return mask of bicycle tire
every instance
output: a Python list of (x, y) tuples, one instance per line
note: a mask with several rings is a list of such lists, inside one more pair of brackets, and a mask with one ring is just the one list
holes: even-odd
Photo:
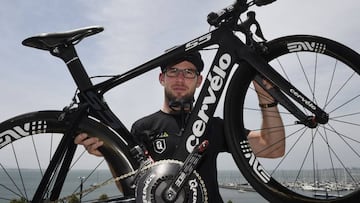
[[(44, 172), (43, 168), (47, 168), (47, 164), (53, 155), (53, 147), (68, 129), (70, 125), (66, 122), (58, 121), (62, 111), (39, 111), (21, 115), (0, 123), (0, 158), (1, 169), (0, 201), (14, 201), (31, 202), (36, 189)], [(99, 178), (104, 178), (100, 183), (112, 178), (112, 176), (118, 176), (134, 171), (135, 162), (129, 158), (127, 146), (114, 132), (94, 119), (86, 118), (80, 122), (78, 127), (80, 131), (88, 132), (91, 136), (95, 136), (104, 141), (104, 145), (101, 148), (104, 157), (99, 158), (87, 153), (83, 147), (78, 147), (69, 170), (59, 198), (65, 198), (79, 192), (83, 188), (92, 187), (94, 183), (99, 183)], [(87, 194), (77, 194), (77, 199), (96, 202), (98, 198), (109, 198), (108, 191), (113, 191), (114, 195), (120, 194), (113, 182), (100, 190), (94, 190), (100, 193), (98, 194), (91, 193)], [(55, 171), (51, 179), (47, 184), (50, 186), (43, 193), (42, 199), (48, 201), (50, 191), (54, 188), (51, 182), (58, 175)], [(123, 196), (134, 196), (134, 191), (130, 188), (128, 188), (125, 182), (121, 182)], [(93, 162), (95, 169), (91, 170), (84, 170), (89, 168), (89, 162)], [(112, 169), (111, 174), (106, 164), (112, 164)], [(36, 160), (32, 162), (28, 160), (31, 156)], [(24, 145), (25, 140), (29, 142), (29, 145)], [(30, 144), (33, 149), (26, 149)], [(19, 156), (22, 151), (25, 156)], [(80, 166), (85, 163), (88, 166)], [(34, 170), (37, 165), (38, 169)], [(36, 178), (40, 180), (33, 180)]]
[[(358, 163), (360, 158), (360, 139), (354, 132), (360, 132), (360, 113), (356, 111), (360, 105), (359, 91), (360, 79), (360, 56), (353, 50), (337, 42), (322, 37), (305, 35), (295, 35), (276, 39), (266, 43), (267, 51), (265, 58), (279, 73), (315, 103), (329, 113), (329, 122), (312, 129), (296, 123), (296, 118), (279, 105), (279, 111), (283, 121), (286, 134), (286, 150), (283, 157), (271, 160), (257, 157), (250, 148), (244, 129), (261, 129), (256, 124), (261, 125), (261, 116), (257, 98), (251, 82), (257, 73), (254, 69), (245, 64), (236, 70), (230, 83), (225, 98), (224, 114), (226, 139), (235, 162), (242, 174), (257, 192), (271, 202), (307, 202), (324, 203), (328, 202), (341, 203), (359, 202), (360, 196), (360, 172)], [(315, 77), (304, 77), (310, 73)], [(315, 65), (310, 70), (307, 65)], [(309, 111), (304, 111), (310, 115)]]

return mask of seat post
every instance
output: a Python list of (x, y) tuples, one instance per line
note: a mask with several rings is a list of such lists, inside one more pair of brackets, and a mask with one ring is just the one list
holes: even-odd
[(88, 89), (93, 86), (93, 85), (89, 77), (76, 52), (74, 45), (63, 45), (55, 48), (51, 50), (50, 51), (51, 54), (60, 58), (64, 61), (68, 68), (76, 84), (80, 91), (83, 91)]

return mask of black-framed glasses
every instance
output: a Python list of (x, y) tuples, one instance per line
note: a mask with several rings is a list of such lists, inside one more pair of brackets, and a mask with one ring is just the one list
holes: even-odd
[(190, 79), (194, 79), (198, 74), (199, 76), (199, 72), (197, 70), (188, 68), (186, 69), (181, 69), (173, 67), (171, 68), (167, 68), (165, 71), (166, 76), (171, 77), (177, 77), (181, 71), (182, 75), (183, 73), (184, 78)]

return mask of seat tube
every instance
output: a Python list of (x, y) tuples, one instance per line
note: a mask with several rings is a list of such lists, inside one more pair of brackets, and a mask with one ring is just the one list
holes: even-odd
[(56, 47), (53, 51), (52, 49), (51, 54), (60, 58), (64, 61), (68, 68), (76, 84), (80, 91), (83, 91), (93, 86), (93, 85), (89, 77), (76, 52), (75, 47), (71, 45), (72, 46)]

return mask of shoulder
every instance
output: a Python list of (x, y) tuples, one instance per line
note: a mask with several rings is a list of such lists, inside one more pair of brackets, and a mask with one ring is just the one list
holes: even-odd
[(162, 112), (160, 110), (156, 112), (149, 115), (143, 117), (139, 119), (133, 123), (132, 128), (134, 127), (148, 123), (152, 121), (154, 121), (154, 119), (157, 119), (161, 117), (162, 116)]
[(134, 122), (134, 124), (136, 123), (140, 123), (145, 122), (151, 120), (155, 118), (161, 117), (162, 116), (162, 112), (160, 110), (156, 112), (149, 115), (143, 117)]
[(159, 128), (159, 126), (163, 126), (168, 124), (172, 119), (171, 120), (171, 115), (165, 113), (160, 110), (159, 111), (139, 119), (132, 125), (132, 132), (135, 130), (147, 130), (155, 128)]

